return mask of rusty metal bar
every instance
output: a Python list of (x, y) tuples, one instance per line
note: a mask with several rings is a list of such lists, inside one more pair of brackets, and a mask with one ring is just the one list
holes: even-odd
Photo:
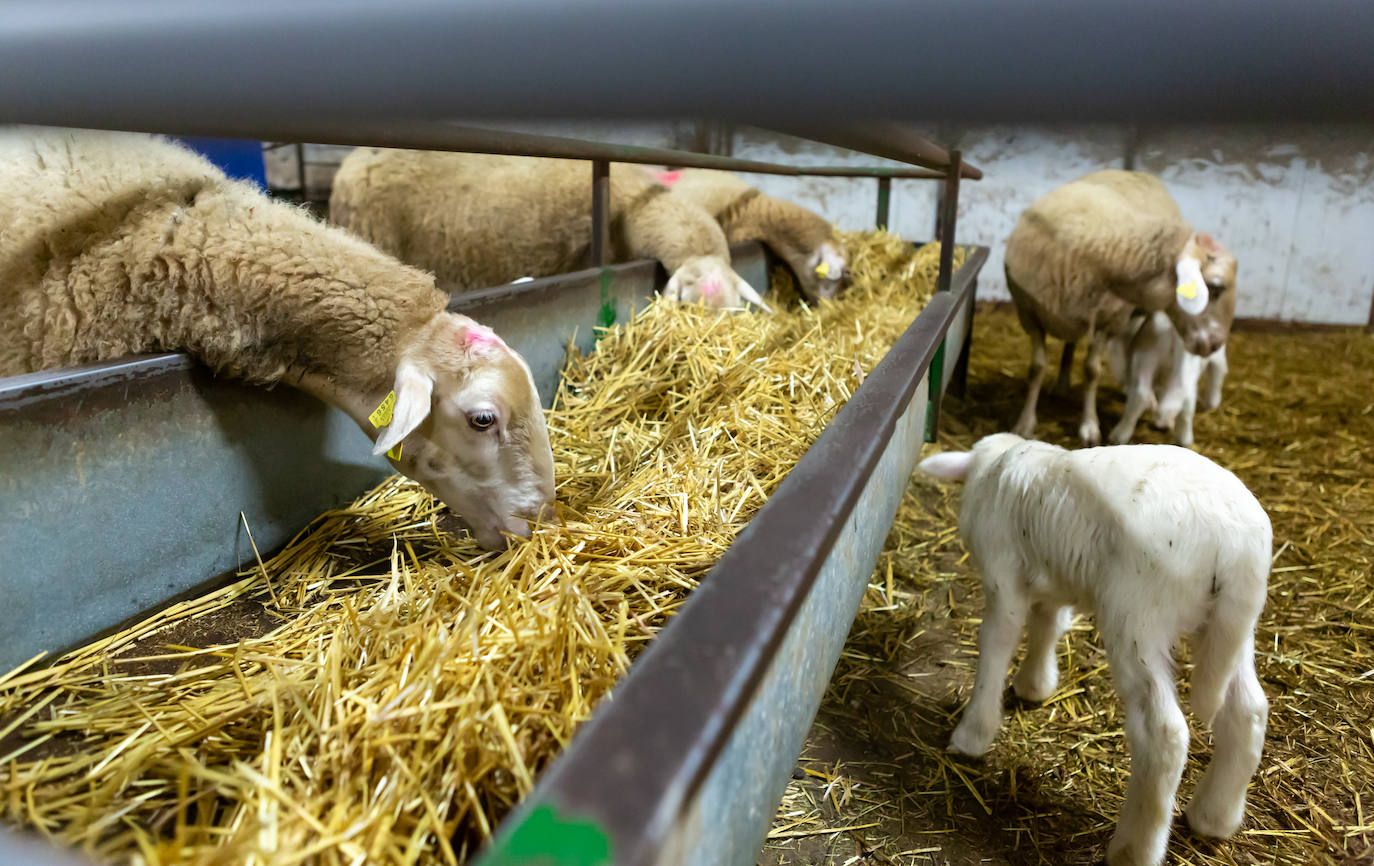
[(881, 229), (887, 228), (889, 220), (891, 185), (891, 178), (883, 177), (878, 179), (877, 203), (876, 208), (875, 226)]
[[(889, 177), (916, 179), (942, 179), (945, 172), (922, 168), (882, 166), (796, 166), (670, 149), (594, 142), (549, 135), (463, 126), (443, 121), (391, 119), (376, 122), (320, 120), (302, 116), (287, 128), (269, 126), (250, 119), (214, 123), (170, 118), (161, 126), (140, 125), (133, 120), (107, 125), (103, 128), (185, 135), (291, 140), (322, 144), (387, 147), (588, 160), (604, 159), (616, 162), (701, 168), (786, 176)], [(73, 125), (94, 126), (74, 118)]]
[(950, 164), (954, 169), (947, 174), (942, 189), (943, 194), (940, 204), (940, 221), (937, 227), (937, 237), (941, 245), (937, 291), (949, 291), (952, 272), (952, 260), (954, 249), (959, 187), (961, 173), (957, 167), (961, 166), (961, 153), (958, 149), (950, 152)]
[[(933, 143), (910, 126), (894, 123), (867, 123), (858, 125), (826, 126), (773, 127), (778, 131), (862, 153), (945, 171), (957, 162), (953, 151), (949, 152)], [(962, 176), (972, 180), (982, 179), (982, 171), (964, 163), (961, 168)]]
[(609, 258), (609, 229), (610, 195), (609, 180), (610, 164), (605, 159), (592, 160), (591, 235), (591, 263), (593, 267), (603, 267)]

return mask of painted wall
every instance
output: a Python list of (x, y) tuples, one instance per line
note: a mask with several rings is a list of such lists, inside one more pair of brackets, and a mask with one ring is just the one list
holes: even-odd
[[(984, 180), (962, 184), (958, 215), (958, 239), (991, 247), (992, 255), (979, 286), (982, 298), (1008, 298), (1002, 274), (1002, 246), (1023, 209), (1048, 190), (1096, 169), (1124, 166), (1132, 148), (1136, 168), (1153, 172), (1165, 181), (1186, 216), (1196, 227), (1212, 232), (1238, 255), (1239, 316), (1341, 324), (1366, 324), (1374, 291), (1374, 125), (1282, 128), (1201, 128), (1141, 131), (1134, 140), (1125, 126), (947, 126), (927, 123), (921, 127), (936, 141), (961, 148), (967, 160), (985, 170)], [(871, 227), (875, 218), (876, 182), (870, 179), (754, 177), (760, 189), (811, 207), (848, 229)], [(760, 131), (743, 129), (733, 135), (733, 155), (796, 164), (882, 164), (887, 161)], [(532, 124), (520, 127), (532, 131), (644, 145), (690, 147), (690, 125), (666, 122), (634, 125)], [(910, 239), (932, 239), (938, 181), (900, 180), (893, 183), (891, 228)], [(311, 148), (311, 186), (326, 189), (333, 165), (347, 149)], [(290, 178), (279, 185), (295, 186), (294, 173), (269, 164), (269, 174)]]

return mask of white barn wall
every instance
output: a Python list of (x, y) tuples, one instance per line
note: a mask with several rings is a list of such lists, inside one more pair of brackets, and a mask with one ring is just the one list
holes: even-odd
[[(1363, 325), (1369, 320), (1374, 286), (1374, 125), (1338, 127), (1274, 128), (1197, 128), (1139, 133), (1134, 167), (1161, 176), (1194, 226), (1213, 232), (1238, 257), (1238, 316), (1318, 323)], [(1094, 170), (1124, 167), (1131, 135), (1126, 127), (1098, 126), (1046, 127), (1022, 126), (925, 127), (936, 141), (961, 148), (967, 160), (984, 170), (984, 180), (961, 183), (957, 236), (960, 241), (990, 246), (991, 255), (980, 280), (980, 298), (1008, 300), (1002, 269), (1002, 248), (1021, 212), (1042, 193)], [(868, 227), (874, 220), (875, 182), (834, 179), (759, 178), (759, 187), (816, 209), (846, 228)], [(752, 129), (735, 135), (735, 156), (790, 160), (802, 163), (885, 164), (879, 160)], [(936, 183), (927, 181), (895, 181), (890, 215), (893, 228), (905, 237), (925, 240), (933, 235)]]

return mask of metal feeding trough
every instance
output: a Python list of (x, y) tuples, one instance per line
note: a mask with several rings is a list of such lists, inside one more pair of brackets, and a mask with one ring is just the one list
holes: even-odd
[[(755, 856), (817, 707), (944, 391), (955, 385), (971, 328), (976, 279), (988, 252), (979, 246), (899, 339), (615, 692), (501, 829), (483, 864), (528, 863), (584, 843), (606, 852), (600, 862), (746, 863)], [(322, 510), (341, 505), (391, 472), (344, 415), (290, 389), (264, 390), (214, 378), (184, 355), (159, 355), (0, 380), (0, 436), (8, 456), (0, 518), (7, 602), (0, 610), (0, 669), (84, 642), (174, 599), (198, 593), (252, 559), (247, 528), (260, 551), (277, 548)], [(611, 314), (622, 321), (647, 302), (666, 279), (656, 262), (637, 262), (486, 290), (456, 299), (450, 307), (491, 325), (529, 360), (542, 397), (551, 400), (569, 340), (590, 351), (596, 325)], [(766, 252), (752, 243), (732, 251), (744, 278), (766, 285)]]
[(478, 866), (548, 864), (753, 864), (839, 655), (925, 440), (931, 437), (941, 395), (950, 387), (962, 388), (978, 277), (988, 248), (974, 247), (961, 267), (901, 336), (624, 679), (502, 827)]

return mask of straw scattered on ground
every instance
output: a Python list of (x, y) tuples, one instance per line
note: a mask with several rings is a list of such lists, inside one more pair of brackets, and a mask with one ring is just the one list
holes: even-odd
[[(278, 554), (260, 558), (238, 583), (164, 611), (133, 629), (87, 647), (46, 668), (14, 671), (0, 679), (0, 815), (112, 863), (461, 863), (515, 804), (764, 501), (931, 295), (939, 250), (935, 244), (915, 254), (889, 234), (850, 236), (856, 287), (840, 300), (777, 315), (713, 315), (703, 310), (656, 303), (632, 322), (606, 333), (591, 357), (570, 357), (550, 425), (559, 487), (560, 518), (506, 552), (490, 555), (440, 531), (432, 498), (410, 482), (394, 478), (347, 507), (324, 515)], [(253, 634), (233, 633), (233, 623), (259, 623)]]
[[(790, 785), (762, 860), (763, 864), (1014, 863), (1100, 863), (1123, 800), (1129, 765), (1124, 745), (1122, 712), (1091, 620), (1081, 617), (1060, 649), (1061, 687), (1043, 706), (1019, 705), (1010, 697), (1004, 725), (985, 763), (948, 756), (943, 750), (972, 687), (982, 595), (956, 534), (958, 490), (915, 478), (808, 742), (798, 779)], [(1169, 844), (1170, 864), (1374, 864), (1374, 567), (1374, 334), (1351, 331), (1235, 332), (1228, 349), (1231, 368), (1220, 410), (1197, 417), (1195, 431), (1200, 451), (1239, 474), (1268, 510), (1274, 525), (1276, 554), (1267, 605), (1258, 628), (1258, 671), (1271, 702), (1270, 726), (1242, 831), (1235, 839), (1216, 842), (1193, 836), (1179, 817)], [(1011, 427), (1023, 397), (1029, 344), (1009, 311), (999, 310), (977, 316), (968, 397), (944, 404), (942, 447), (966, 448), (979, 436)], [(1074, 397), (1042, 396), (1040, 437), (1073, 448), (1080, 404)], [(1210, 755), (1210, 735), (1190, 719), (1193, 740), (1179, 799), (1185, 803)], [(1104, 428), (1120, 416), (1121, 401), (1103, 400)], [(1137, 441), (1170, 441), (1142, 423)]]

